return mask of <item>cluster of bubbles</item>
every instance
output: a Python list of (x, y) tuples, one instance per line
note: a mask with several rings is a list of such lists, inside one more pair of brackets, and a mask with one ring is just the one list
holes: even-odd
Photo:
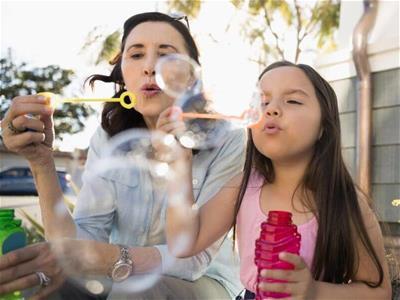
[[(182, 181), (187, 167), (184, 162), (184, 148), (196, 150), (215, 148), (228, 136), (231, 130), (250, 127), (260, 120), (260, 94), (256, 88), (251, 99), (236, 99), (245, 103), (242, 113), (235, 115), (225, 115), (218, 112), (212, 105), (219, 99), (213, 99), (213, 94), (204, 87), (201, 76), (201, 70), (198, 64), (186, 56), (176, 54), (163, 57), (156, 64), (156, 81), (160, 88), (175, 100), (174, 105), (182, 108), (185, 130), (179, 137), (161, 132), (138, 129), (126, 130), (110, 138), (99, 153), (90, 152), (88, 158), (96, 161), (86, 167), (83, 178), (85, 192), (96, 196), (95, 201), (89, 201), (83, 206), (85, 211), (79, 208), (78, 214), (100, 218), (105, 225), (116, 221), (110, 219), (116, 211), (119, 220), (131, 220), (132, 224), (120, 224), (121, 227), (134, 228), (122, 242), (128, 245), (147, 246), (146, 241), (140, 239), (142, 232), (147, 225), (159, 229), (154, 231), (152, 238), (162, 244), (166, 242), (164, 232), (167, 197), (173, 194), (173, 199), (179, 207), (179, 200), (183, 198), (187, 192)], [(158, 282), (162, 275), (161, 267), (142, 274), (135, 274), (123, 282), (113, 286), (113, 294), (133, 295), (143, 292)], [(107, 280), (105, 276), (102, 278), (80, 279), (75, 282), (96, 294), (101, 293), (107, 288)], [(163, 271), (172, 267), (178, 262), (171, 255), (169, 259), (163, 258)], [(91, 249), (81, 249), (83, 257), (87, 253), (94, 253)], [(117, 232), (111, 232), (111, 240), (121, 234)], [(145, 195), (139, 199), (136, 195)], [(182, 237), (182, 246), (186, 242)], [(59, 213), (66, 213), (61, 208)]]
[(172, 54), (163, 57), (159, 60), (156, 66), (156, 82), (164, 92), (175, 99), (175, 105), (182, 109), (186, 128), (186, 132), (178, 138), (182, 145), (188, 148), (201, 149), (206, 149), (217, 147), (230, 130), (249, 127), (259, 122), (261, 115), (261, 94), (257, 86), (252, 95), (247, 99), (236, 99), (234, 100), (240, 102), (242, 109), (241, 113), (237, 115), (226, 115), (218, 112), (215, 107), (215, 103), (229, 100), (228, 94), (224, 94), (216, 96), (216, 92), (212, 88), (204, 87), (201, 75), (201, 68), (193, 59), (181, 54)]

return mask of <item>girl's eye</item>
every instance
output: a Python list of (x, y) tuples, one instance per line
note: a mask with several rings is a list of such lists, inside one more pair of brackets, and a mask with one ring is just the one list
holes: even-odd
[(302, 105), (302, 103), (296, 100), (288, 100), (287, 103), (293, 104)]

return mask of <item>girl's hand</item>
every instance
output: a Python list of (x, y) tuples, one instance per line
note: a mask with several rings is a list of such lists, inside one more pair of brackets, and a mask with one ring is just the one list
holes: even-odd
[(157, 129), (166, 133), (172, 134), (177, 137), (181, 136), (185, 131), (185, 125), (183, 121), (182, 112), (181, 108), (176, 106), (171, 106), (162, 112), (159, 116), (156, 126)]
[(313, 299), (313, 297), (315, 286), (315, 282), (305, 262), (300, 256), (291, 253), (283, 252), (279, 254), (279, 259), (290, 263), (294, 265), (294, 270), (262, 270), (260, 274), (263, 277), (288, 281), (287, 283), (271, 283), (261, 282), (259, 285), (259, 289), (263, 291), (286, 293), (292, 295), (288, 298), (283, 299), (294, 299), (298, 300), (309, 299)]
[[(185, 133), (186, 129), (185, 122), (184, 124), (181, 108), (176, 106), (171, 106), (165, 110), (160, 114), (156, 125), (156, 129), (174, 135), (177, 139)], [(184, 155), (189, 161), (192, 157), (192, 150), (182, 147), (184, 151)]]
[[(24, 156), (31, 164), (37, 165), (41, 165), (45, 164), (51, 156), (54, 137), (53, 118), (52, 120), (53, 109), (48, 105), (48, 101), (44, 96), (32, 95), (30, 96), (22, 96), (14, 98), (4, 118), (1, 122), (1, 130), (4, 144), (9, 150)], [(38, 117), (32, 117), (28, 115), (34, 115)]]

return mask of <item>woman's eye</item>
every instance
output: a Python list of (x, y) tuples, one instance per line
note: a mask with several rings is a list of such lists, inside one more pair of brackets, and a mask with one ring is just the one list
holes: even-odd
[(170, 52), (164, 52), (157, 54), (161, 57), (173, 54)]
[(143, 55), (142, 53), (134, 53), (136, 54), (132, 54), (131, 57), (131, 58), (136, 59), (138, 59), (144, 56)]
[(302, 105), (302, 103), (296, 100), (288, 100), (287, 103), (294, 104)]

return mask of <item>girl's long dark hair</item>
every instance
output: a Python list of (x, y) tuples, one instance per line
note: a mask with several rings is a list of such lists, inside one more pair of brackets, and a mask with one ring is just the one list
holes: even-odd
[[(383, 268), (373, 247), (365, 226), (360, 209), (355, 185), (344, 163), (341, 152), (340, 126), (336, 95), (331, 86), (310, 66), (302, 64), (295, 64), (285, 61), (280, 61), (270, 65), (259, 75), (259, 80), (267, 72), (273, 69), (285, 66), (296, 67), (303, 71), (311, 82), (313, 86), (321, 108), (322, 122), (321, 126), (323, 131), (322, 135), (316, 144), (313, 156), (301, 183), (301, 189), (311, 191), (314, 202), (309, 199), (302, 199), (304, 205), (313, 212), (318, 221), (318, 230), (312, 267), (311, 271), (314, 279), (332, 283), (347, 283), (353, 281), (359, 265), (359, 258), (357, 248), (358, 237), (369, 255), (379, 274), (378, 282), (363, 282), (371, 287), (379, 287), (383, 280)], [(262, 175), (267, 183), (273, 182), (275, 177), (272, 161), (260, 153), (256, 148), (249, 130), (245, 164), (243, 176), (235, 209), (234, 234), (236, 230), (236, 219), (253, 168)]]
[[(199, 61), (199, 52), (194, 40), (190, 33), (189, 29), (178, 19), (162, 13), (156, 12), (148, 12), (135, 15), (126, 20), (124, 24), (124, 30), (121, 42), (120, 52), (117, 55), (110, 63), (114, 66), (109, 76), (105, 75), (97, 74), (90, 76), (87, 80), (93, 88), (95, 81), (99, 80), (105, 82), (111, 82), (115, 84), (115, 93), (113, 98), (118, 98), (122, 93), (126, 91), (121, 69), (122, 53), (124, 49), (127, 37), (133, 28), (142, 23), (147, 22), (164, 22), (169, 24), (177, 30), (182, 35), (185, 45), (190, 57), (200, 64)], [(117, 102), (109, 102), (104, 105), (102, 113), (102, 127), (108, 134), (111, 137), (124, 130), (131, 128), (147, 128), (142, 115), (134, 109), (125, 109)]]

